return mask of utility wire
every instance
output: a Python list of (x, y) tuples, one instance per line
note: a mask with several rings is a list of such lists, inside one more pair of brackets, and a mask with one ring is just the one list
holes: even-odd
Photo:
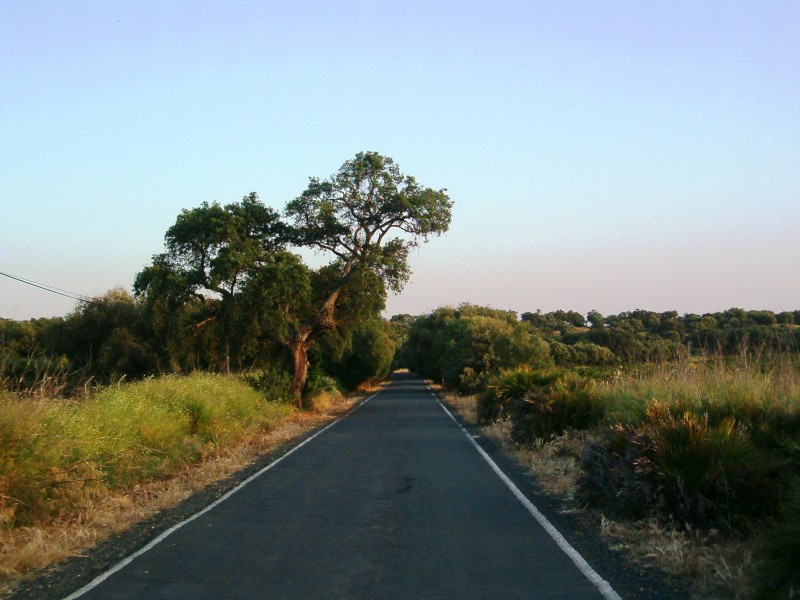
[(0, 271), (0, 275), (43, 290), (55, 294), (79, 301), (88, 303), (92, 303), (94, 301), (88, 296), (65, 290), (52, 286), (8, 273)]

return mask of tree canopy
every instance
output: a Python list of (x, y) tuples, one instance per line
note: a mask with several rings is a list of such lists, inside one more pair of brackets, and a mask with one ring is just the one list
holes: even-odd
[[(309, 366), (308, 350), (323, 338), (340, 338), (340, 347), (351, 344), (351, 336), (384, 308), (387, 292), (399, 293), (410, 277), (409, 250), (448, 230), (453, 206), (445, 189), (436, 190), (419, 184), (414, 177), (402, 173), (393, 159), (374, 152), (362, 152), (344, 163), (337, 173), (324, 180), (312, 177), (305, 191), (287, 204), (282, 215), (261, 203), (254, 192), (240, 202), (222, 206), (208, 203), (182, 211), (165, 236), (165, 252), (155, 255), (152, 263), (136, 276), (135, 291), (153, 311), (162, 314), (165, 328), (178, 310), (193, 306), (195, 317), (183, 326), (220, 328), (226, 367), (230, 366), (231, 354), (241, 358), (244, 349), (271, 343), (289, 350), (293, 372), (291, 390), (300, 405)], [(329, 262), (318, 268), (308, 267), (292, 249), (309, 248), (328, 256)]]

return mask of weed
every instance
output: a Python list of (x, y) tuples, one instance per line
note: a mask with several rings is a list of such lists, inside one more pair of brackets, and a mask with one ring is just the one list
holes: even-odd
[(606, 507), (618, 515), (637, 517), (653, 516), (667, 522), (733, 530), (741, 527), (752, 518), (768, 515), (774, 508), (775, 487), (774, 483), (775, 465), (751, 440), (745, 428), (730, 417), (712, 426), (707, 417), (699, 417), (687, 411), (678, 418), (666, 406), (653, 399), (641, 424), (615, 424), (605, 439), (592, 442), (583, 455), (584, 475), (580, 478), (581, 498), (588, 503)]

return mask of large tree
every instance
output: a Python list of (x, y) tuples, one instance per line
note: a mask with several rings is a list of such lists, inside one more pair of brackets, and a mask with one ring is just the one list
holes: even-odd
[(153, 257), (153, 263), (137, 275), (134, 285), (135, 293), (146, 295), (152, 320), (161, 322), (166, 325), (177, 320), (179, 309), (193, 304), (199, 320), (195, 323), (183, 325), (197, 328), (215, 325), (221, 346), (218, 350), (223, 357), (223, 370), (230, 371), (231, 341), (240, 346), (244, 337), (238, 326), (243, 320), (239, 296), (259, 270), (273, 262), (275, 253), (280, 251), (284, 229), (277, 212), (261, 203), (255, 193), (251, 193), (240, 202), (224, 205), (204, 203), (196, 208), (183, 210), (165, 235), (166, 251)]
[(339, 171), (326, 180), (311, 178), (307, 189), (286, 207), (285, 214), (289, 221), (289, 240), (293, 245), (313, 248), (328, 254), (333, 260), (327, 267), (330, 277), (319, 299), (319, 304), (314, 315), (296, 328), (288, 344), (292, 352), (294, 371), (292, 391), (299, 398), (307, 376), (308, 364), (307, 350), (325, 333), (343, 326), (342, 299), (355, 282), (370, 282), (375, 293), (400, 292), (410, 275), (408, 256), (410, 250), (433, 235), (439, 236), (449, 228), (452, 204), (445, 189), (436, 190), (419, 185), (414, 177), (402, 174), (393, 159), (374, 152), (362, 152), (343, 164)]
[[(293, 370), (291, 390), (300, 406), (309, 367), (308, 351), (324, 338), (328, 343), (337, 338), (346, 345), (353, 332), (383, 309), (387, 292), (400, 292), (410, 275), (408, 257), (410, 249), (449, 229), (452, 203), (445, 191), (421, 186), (413, 177), (402, 174), (392, 159), (373, 152), (363, 152), (343, 164), (339, 171), (326, 180), (311, 178), (306, 190), (287, 205), (282, 217), (259, 202), (255, 194), (245, 197), (241, 203), (224, 206), (204, 204), (196, 209), (184, 210), (166, 234), (166, 251), (154, 257), (153, 264), (138, 275), (135, 286), (137, 293), (147, 295), (151, 305), (178, 306), (191, 302), (210, 305), (224, 335), (226, 351), (232, 341), (259, 336), (289, 349)], [(316, 270), (309, 267), (289, 249), (293, 248), (311, 248), (327, 257), (329, 262)]]

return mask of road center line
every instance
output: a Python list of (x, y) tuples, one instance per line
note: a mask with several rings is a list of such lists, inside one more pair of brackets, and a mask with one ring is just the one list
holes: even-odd
[(455, 423), (492, 469), (520, 502), (545, 530), (561, 549), (569, 557), (582, 573), (586, 577), (596, 586), (605, 599), (612, 600), (621, 600), (620, 596), (615, 592), (608, 582), (601, 577), (537, 508), (520, 490), (499, 467), (495, 462), (460, 423), (441, 401), (426, 382), (428, 389), (444, 411)]

